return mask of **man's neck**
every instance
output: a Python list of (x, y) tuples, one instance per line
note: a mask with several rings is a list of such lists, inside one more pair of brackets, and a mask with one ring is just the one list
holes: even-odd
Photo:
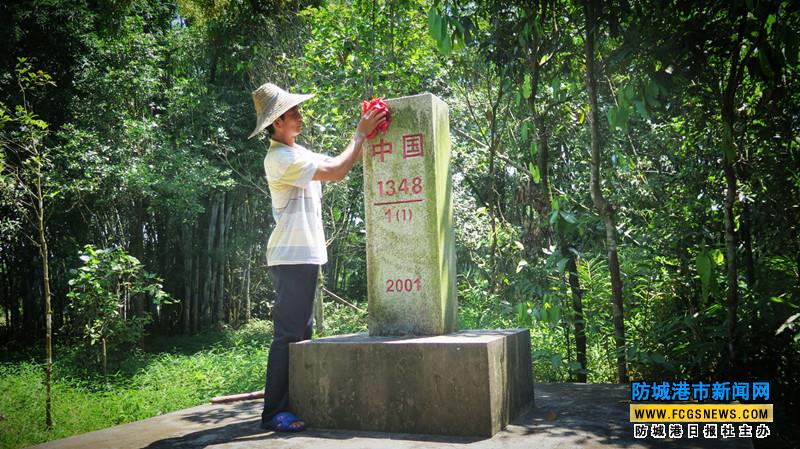
[(276, 134), (271, 137), (272, 139), (282, 143), (290, 147), (293, 147), (295, 143), (295, 138), (291, 136), (282, 135), (278, 135)]

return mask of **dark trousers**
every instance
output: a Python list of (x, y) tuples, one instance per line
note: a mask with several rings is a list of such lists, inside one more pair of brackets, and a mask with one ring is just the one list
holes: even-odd
[(282, 411), (288, 411), (289, 393), (289, 343), (310, 339), (312, 335), (313, 307), (320, 265), (305, 264), (301, 265), (281, 265), (268, 267), (278, 296), (272, 311), (274, 327), (274, 337), (269, 350), (262, 421), (266, 422)]

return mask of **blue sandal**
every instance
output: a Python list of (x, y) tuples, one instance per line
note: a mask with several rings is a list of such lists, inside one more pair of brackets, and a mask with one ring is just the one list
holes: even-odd
[(271, 430), (279, 432), (297, 432), (304, 431), (305, 427), (304, 422), (301, 426), (292, 427), (292, 424), (298, 422), (302, 422), (302, 420), (292, 413), (287, 411), (281, 412), (274, 416), (270, 421), (265, 423), (263, 421), (261, 427), (267, 430)]

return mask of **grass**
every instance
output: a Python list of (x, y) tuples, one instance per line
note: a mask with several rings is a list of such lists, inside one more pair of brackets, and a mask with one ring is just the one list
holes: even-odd
[[(3, 393), (0, 409), (0, 448), (16, 448), (142, 419), (207, 402), (214, 395), (256, 390), (263, 387), (265, 360), (265, 347), (244, 345), (227, 348), (218, 345), (192, 354), (179, 354), (133, 355), (142, 362), (142, 367), (131, 377), (113, 376), (107, 384), (100, 376), (88, 381), (55, 374), (53, 386), (53, 408), (54, 430), (47, 430), (44, 425), (45, 388), (43, 384), (44, 368), (41, 363), (29, 362), (0, 366), (0, 389)], [(56, 364), (56, 373), (66, 371)]]
[[(206, 403), (214, 396), (259, 390), (263, 388), (266, 364), (266, 350), (272, 338), (271, 322), (254, 321), (241, 328), (200, 335), (157, 338), (147, 342), (147, 352), (137, 351), (129, 353), (115, 365), (116, 372), (107, 382), (93, 369), (87, 369), (68, 348), (57, 349), (54, 363), (53, 402), (54, 430), (45, 429), (45, 371), (43, 363), (32, 359), (29, 354), (4, 354), (5, 363), (0, 361), (0, 448), (20, 448), (52, 440), (147, 418)], [(342, 307), (326, 304), (326, 329), (322, 336), (367, 330), (365, 315)]]

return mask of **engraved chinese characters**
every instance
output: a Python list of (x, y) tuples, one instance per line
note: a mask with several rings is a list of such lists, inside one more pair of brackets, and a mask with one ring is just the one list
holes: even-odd
[(388, 100), (393, 123), (387, 133), (365, 142), (364, 155), (364, 182), (367, 237), (367, 256), (370, 335), (437, 335), (454, 331), (456, 320), (455, 255), (452, 215), (448, 111), (445, 103), (430, 93)]

